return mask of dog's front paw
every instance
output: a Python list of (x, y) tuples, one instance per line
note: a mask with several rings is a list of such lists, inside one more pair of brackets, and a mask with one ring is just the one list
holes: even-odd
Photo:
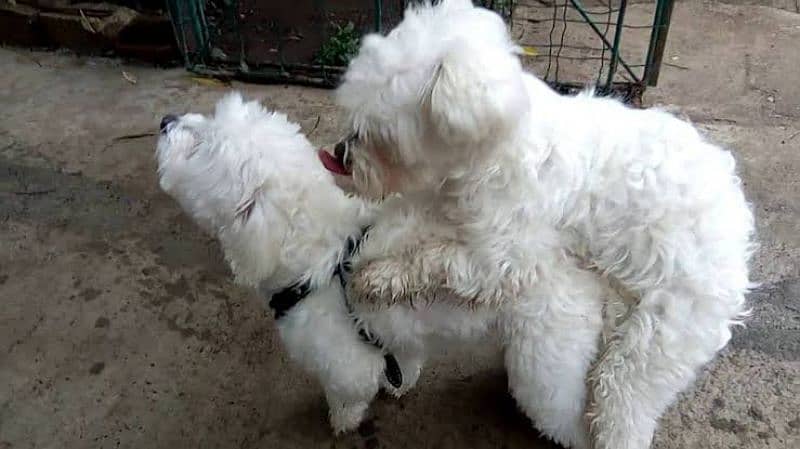
[(369, 404), (366, 402), (355, 403), (339, 405), (335, 404), (331, 404), (330, 415), (330, 423), (335, 434), (339, 434), (355, 430), (361, 423), (365, 416)]

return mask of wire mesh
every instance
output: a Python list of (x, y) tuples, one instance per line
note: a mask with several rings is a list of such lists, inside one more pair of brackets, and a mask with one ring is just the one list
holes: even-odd
[[(295, 82), (334, 87), (364, 33), (389, 29), (402, 18), (402, 12), (408, 4), (420, 0), (321, 0), (288, 2), (271, 0), (167, 0), (178, 41), (189, 69), (201, 73), (269, 81)], [(646, 85), (653, 85), (657, 78), (673, 0), (479, 0), (475, 3), (494, 10), (506, 19), (514, 36), (524, 49), (524, 64), (561, 91), (569, 91), (592, 85), (601, 93), (616, 92), (626, 96), (638, 96)]]
[(512, 0), (490, 1), (483, 0), (482, 5), (498, 10), (508, 21), (517, 41), (523, 47), (525, 65), (562, 92), (571, 92), (591, 86), (600, 94), (614, 94), (631, 101), (639, 100), (645, 87), (657, 82), (674, 0)]

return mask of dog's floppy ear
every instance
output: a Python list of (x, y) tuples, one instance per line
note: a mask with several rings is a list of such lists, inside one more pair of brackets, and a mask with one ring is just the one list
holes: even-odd
[(474, 145), (502, 135), (513, 129), (530, 107), (523, 81), (523, 73), (516, 55), (490, 47), (482, 48), (478, 45), (458, 42), (451, 44), (435, 70), (425, 96), (425, 105), (436, 134), (449, 145)]

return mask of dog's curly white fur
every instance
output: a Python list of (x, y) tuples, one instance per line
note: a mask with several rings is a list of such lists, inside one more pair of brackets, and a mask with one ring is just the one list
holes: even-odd
[(281, 338), (290, 355), (322, 383), (330, 409), (331, 423), (335, 431), (351, 430), (360, 423), (383, 378), (384, 360), (380, 351), (360, 339), (345, 304), (340, 283), (332, 274), (343, 256), (347, 239), (358, 236), (371, 216), (369, 204), (348, 196), (335, 185), (331, 175), (321, 165), (312, 146), (300, 132), (299, 126), (288, 121), (285, 115), (267, 111), (256, 102), (244, 102), (239, 94), (230, 94), (219, 102), (213, 115), (185, 114), (166, 126), (159, 139), (157, 153), (160, 184), (205, 231), (218, 238), (238, 283), (258, 289), (268, 298), (276, 291), (296, 282), (310, 281), (311, 293), (277, 321)]
[[(659, 417), (696, 374), (731, 339), (730, 327), (742, 319), (755, 221), (744, 197), (732, 154), (708, 142), (694, 127), (660, 110), (633, 110), (614, 100), (593, 97), (590, 92), (566, 98), (521, 68), (514, 45), (501, 18), (464, 0), (443, 0), (440, 4), (409, 9), (400, 25), (387, 35), (366, 36), (337, 93), (338, 102), (348, 112), (356, 139), (349, 149), (355, 184), (362, 193), (377, 197), (400, 193), (392, 210), (420, 213), (421, 223), (374, 230), (389, 239), (367, 239), (351, 283), (351, 292), (365, 318), (388, 306), (399, 316), (406, 303), (419, 295), (435, 304), (467, 302), (477, 310), (473, 318), (460, 314), (450, 322), (470, 329), (497, 310), (495, 325), (503, 342), (511, 392), (539, 429), (557, 441), (577, 448), (640, 449), (649, 447)], [(638, 302), (606, 343), (600, 340), (607, 281), (630, 293)], [(394, 330), (413, 339), (413, 321), (395, 320)], [(377, 333), (393, 325), (374, 317)]]

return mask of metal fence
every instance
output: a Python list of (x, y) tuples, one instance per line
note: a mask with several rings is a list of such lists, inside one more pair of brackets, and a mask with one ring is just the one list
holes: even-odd
[[(177, 38), (187, 69), (205, 75), (240, 78), (258, 81), (299, 83), (331, 87), (336, 85), (349, 59), (356, 53), (361, 35), (370, 32), (383, 32), (398, 23), (409, 0), (166, 0)], [(501, 13), (525, 51), (524, 63), (559, 90), (569, 91), (593, 84), (600, 93), (616, 93), (630, 99), (639, 96), (644, 88), (657, 82), (674, 0), (485, 0), (475, 2)]]
[(592, 84), (600, 94), (615, 93), (630, 99), (639, 97), (646, 86), (653, 86), (657, 83), (673, 6), (673, 0), (630, 1), (623, 0), (517, 0), (515, 4), (511, 30), (526, 52), (525, 62), (540, 76), (562, 91), (572, 91)]

